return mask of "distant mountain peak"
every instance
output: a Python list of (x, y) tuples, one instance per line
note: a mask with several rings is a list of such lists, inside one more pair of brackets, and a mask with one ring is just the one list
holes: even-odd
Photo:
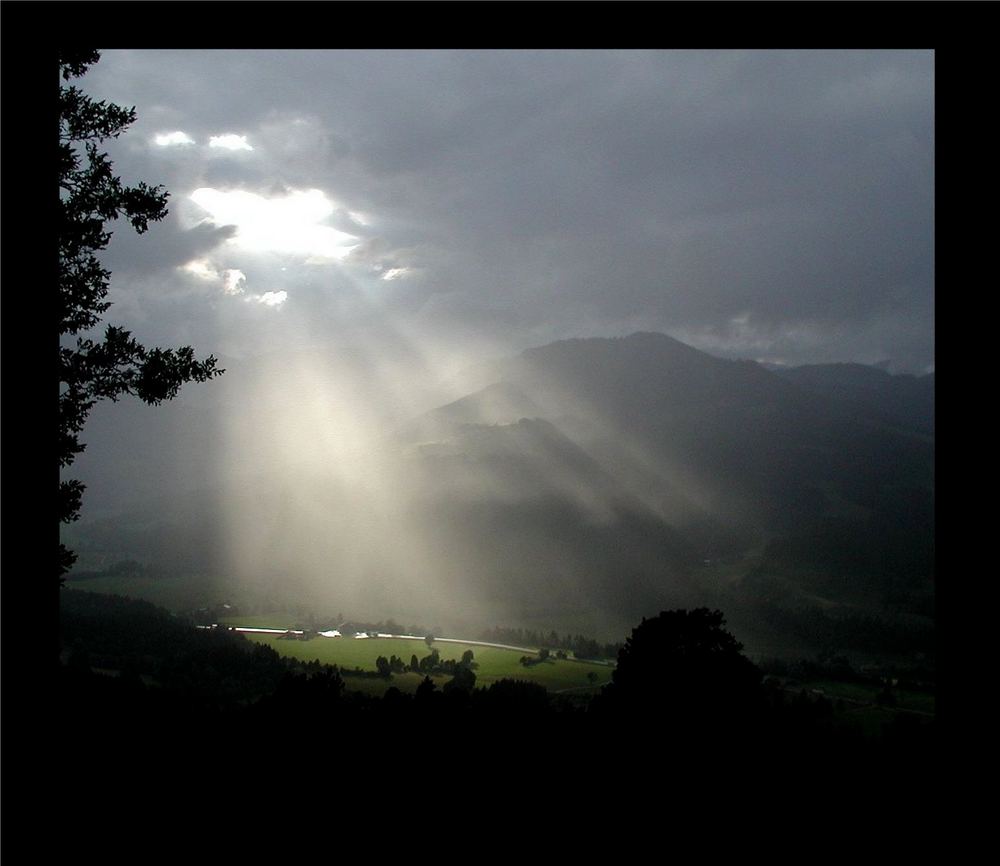
[(703, 355), (707, 354), (675, 338), (660, 332), (640, 331), (624, 336), (600, 337), (578, 337), (562, 339), (545, 345), (524, 350), (523, 356), (541, 352), (591, 347), (624, 347), (629, 349), (646, 348), (673, 349), (679, 351)]

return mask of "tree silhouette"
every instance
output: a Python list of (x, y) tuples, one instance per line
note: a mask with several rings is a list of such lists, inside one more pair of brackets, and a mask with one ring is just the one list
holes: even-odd
[(462, 691), (468, 694), (472, 692), (475, 687), (477, 677), (475, 673), (467, 667), (458, 667), (454, 672), (453, 678), (444, 685), (442, 691), (446, 694), (450, 694), (455, 691)]
[[(91, 99), (75, 86), (59, 86), (60, 141), (58, 154), (60, 193), (58, 305), (60, 344), (59, 449), (60, 468), (66, 469), (85, 448), (78, 438), (94, 405), (101, 399), (117, 400), (122, 394), (133, 394), (152, 406), (175, 397), (184, 382), (207, 380), (222, 373), (214, 356), (198, 362), (190, 346), (176, 349), (144, 348), (124, 328), (108, 325), (101, 340), (90, 335), (108, 309), (109, 271), (102, 267), (97, 254), (108, 246), (112, 235), (105, 223), (124, 217), (140, 235), (167, 214), (167, 191), (141, 183), (129, 188), (113, 174), (111, 161), (98, 147), (104, 140), (116, 138), (135, 121), (135, 110)], [(79, 518), (84, 485), (76, 479), (60, 481), (59, 512), (61, 522), (72, 522)], [(60, 52), (60, 71), (63, 82), (81, 75), (101, 57), (95, 49)], [(60, 585), (77, 557), (60, 543), (59, 572)]]
[(756, 706), (761, 696), (761, 672), (742, 652), (742, 645), (724, 628), (725, 620), (722, 612), (700, 609), (665, 611), (651, 619), (645, 619), (632, 632), (619, 653), (611, 684), (605, 688), (602, 698), (606, 708), (666, 721), (736, 721)]

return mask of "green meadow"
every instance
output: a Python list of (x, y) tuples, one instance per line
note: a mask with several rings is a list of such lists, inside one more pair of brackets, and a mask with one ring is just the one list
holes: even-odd
[[(435, 641), (433, 645), (443, 659), (459, 660), (465, 651), (472, 649), (475, 660), (476, 687), (483, 687), (504, 678), (527, 680), (538, 683), (555, 693), (567, 689), (587, 689), (592, 686), (587, 674), (596, 673), (595, 688), (610, 682), (612, 666), (582, 661), (549, 659), (527, 668), (519, 662), (524, 652), (493, 647)], [(278, 635), (243, 633), (248, 639), (270, 646), (282, 655), (304, 661), (318, 661), (345, 669), (376, 670), (376, 657), (397, 655), (408, 665), (412, 655), (422, 658), (431, 652), (424, 641), (388, 638), (314, 638), (308, 641), (280, 639)], [(389, 680), (346, 676), (347, 689), (380, 694), (392, 685), (411, 694), (423, 679), (421, 673), (394, 674)], [(448, 676), (432, 677), (439, 686), (448, 681)]]
[[(835, 701), (839, 698), (862, 702), (866, 704), (877, 704), (880, 686), (870, 683), (851, 683), (818, 679), (805, 681), (801, 687), (811, 690), (821, 690), (829, 700)], [(929, 693), (893, 688), (893, 697), (895, 701), (894, 708), (915, 711), (932, 715), (935, 713), (935, 696)]]

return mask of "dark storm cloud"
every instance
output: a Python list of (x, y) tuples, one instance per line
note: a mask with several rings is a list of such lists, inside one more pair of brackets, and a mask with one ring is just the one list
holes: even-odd
[[(361, 238), (352, 262), (375, 269), (412, 268), (411, 275), (385, 285), (384, 303), (423, 326), (460, 327), (515, 347), (564, 336), (663, 330), (722, 353), (791, 360), (880, 360), (920, 369), (933, 361), (933, 55), (929, 52), (490, 51), (170, 52), (109, 52), (84, 80), (92, 93), (138, 107), (140, 121), (114, 154), (129, 173), (165, 183), (178, 198), (200, 186), (253, 190), (321, 188), (338, 206), (326, 223)], [(162, 238), (169, 251), (134, 248), (135, 260), (166, 265), (190, 250), (208, 253), (217, 237), (204, 228)], [(228, 133), (246, 136), (254, 151), (212, 154), (208, 137)], [(159, 148), (150, 143), (156, 133), (183, 130), (196, 144)], [(350, 214), (368, 214), (372, 225), (363, 228)]]
[(166, 220), (153, 228), (151, 234), (137, 235), (126, 226), (120, 224), (115, 226), (112, 241), (103, 257), (104, 265), (115, 274), (126, 275), (179, 267), (214, 250), (236, 232), (233, 226), (214, 227), (210, 224), (200, 223), (188, 229), (180, 227), (174, 220)]

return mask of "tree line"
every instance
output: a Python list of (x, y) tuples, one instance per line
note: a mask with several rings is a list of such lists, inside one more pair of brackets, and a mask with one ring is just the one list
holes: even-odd
[(551, 650), (561, 650), (572, 653), (576, 658), (587, 659), (602, 659), (615, 658), (623, 645), (620, 641), (603, 643), (580, 634), (572, 634), (560, 635), (554, 630), (546, 632), (522, 628), (515, 628), (496, 626), (480, 633), (478, 639), (486, 642), (522, 646), (534, 646)]
[[(536, 733), (571, 731), (600, 743), (621, 740), (625, 749), (677, 737), (690, 743), (724, 742), (753, 749), (824, 748), (847, 751), (888, 744), (895, 748), (926, 748), (933, 742), (934, 724), (900, 712), (875, 736), (842, 723), (830, 700), (802, 693), (792, 696), (764, 680), (762, 671), (742, 654), (742, 646), (724, 629), (724, 616), (716, 610), (666, 611), (639, 624), (620, 649), (611, 682), (596, 695), (553, 695), (537, 683), (507, 678), (484, 688), (476, 685), (474, 652), (468, 649), (460, 660), (442, 660), (435, 649), (422, 658), (381, 657), (371, 676), (390, 678), (396, 673), (421, 672), (424, 678), (412, 696), (391, 684), (380, 698), (347, 688), (351, 673), (326, 664), (289, 659), (228, 629), (202, 629), (147, 602), (64, 588), (60, 624), (62, 654), (57, 691), (68, 718), (82, 723), (80, 737), (130, 727), (153, 736), (176, 736), (179, 730), (216, 726), (236, 736), (271, 736), (279, 730), (290, 737), (308, 731), (336, 732), (365, 741), (377, 729), (392, 741), (413, 725), (454, 725), (504, 738), (521, 736), (517, 719), (537, 719)], [(430, 677), (443, 674), (452, 677), (441, 687)]]

